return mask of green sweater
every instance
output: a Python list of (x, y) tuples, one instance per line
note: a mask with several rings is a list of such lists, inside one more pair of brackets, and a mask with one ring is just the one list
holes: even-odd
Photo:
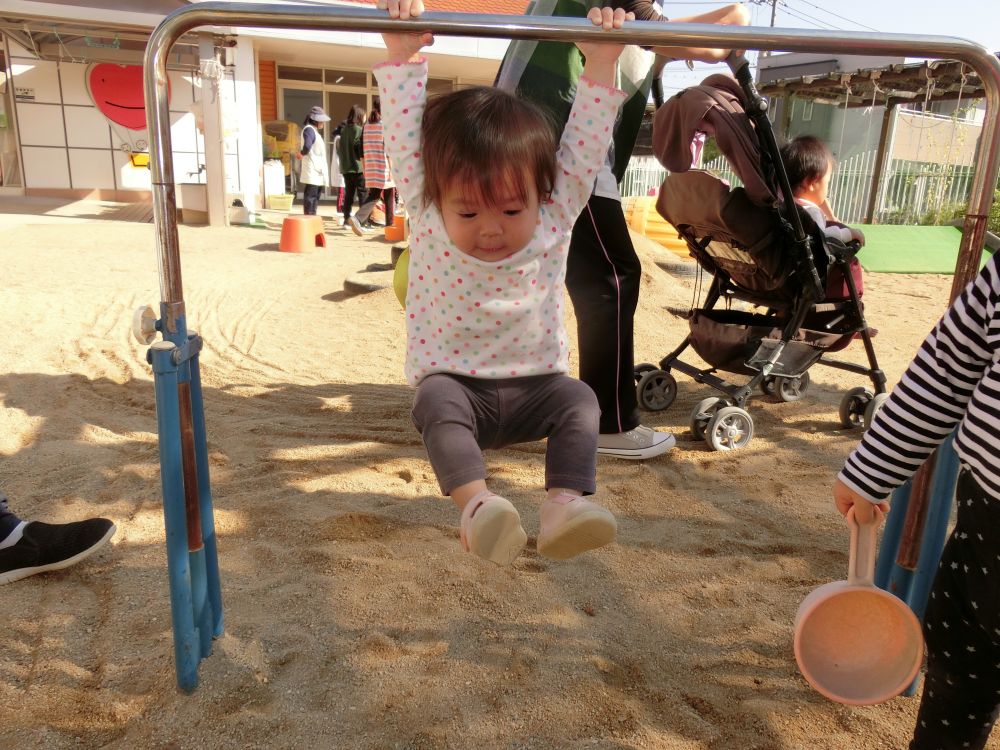
[[(497, 86), (525, 97), (548, 109), (555, 117), (561, 129), (568, 117), (584, 62), (583, 56), (574, 44), (563, 42), (516, 40), (510, 43), (496, 80)], [(626, 92), (628, 98), (621, 108), (609, 157), (615, 177), (621, 180), (631, 155), (645, 110), (652, 82), (651, 68), (654, 55), (629, 45), (619, 60), (616, 86)], [(652, 0), (531, 0), (525, 15), (585, 18), (591, 7), (611, 6), (634, 12), (637, 20), (666, 21)]]
[(356, 124), (346, 124), (342, 126), (338, 148), (338, 157), (341, 174), (362, 173), (361, 152), (361, 146), (362, 128)]

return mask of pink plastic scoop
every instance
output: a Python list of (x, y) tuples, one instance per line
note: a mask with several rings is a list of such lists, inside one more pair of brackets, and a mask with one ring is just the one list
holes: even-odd
[(908, 606), (892, 594), (874, 586), (876, 536), (883, 514), (877, 508), (872, 522), (859, 527), (852, 508), (846, 516), (850, 532), (850, 553), (848, 579), (825, 584), (812, 591), (800, 605), (795, 619), (794, 650), (799, 669), (810, 685), (827, 698), (847, 705), (868, 705), (883, 702), (901, 693), (915, 678), (922, 664), (924, 646), (920, 623)]

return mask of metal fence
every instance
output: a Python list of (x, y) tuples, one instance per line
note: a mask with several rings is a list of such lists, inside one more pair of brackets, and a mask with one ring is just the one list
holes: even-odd
[[(889, 150), (890, 154), (875, 203), (874, 222), (889, 224), (934, 224), (954, 218), (968, 202), (973, 178), (973, 149), (966, 147), (978, 137), (980, 124), (952, 116), (896, 110)], [(832, 175), (829, 192), (831, 207), (839, 218), (848, 223), (860, 223), (865, 219), (875, 167), (876, 150), (872, 149), (855, 154), (838, 162)], [(666, 170), (651, 156), (633, 158), (620, 185), (624, 196), (648, 195), (655, 192), (666, 175)], [(704, 164), (703, 168), (726, 180), (735, 187), (741, 184), (724, 156), (719, 156)], [(922, 161), (911, 158), (892, 158), (903, 155), (935, 159)], [(896, 143), (898, 134), (903, 142), (909, 137), (909, 144)], [(939, 135), (934, 132), (942, 126), (946, 127)]]
[(657, 191), (668, 173), (654, 156), (640, 156), (631, 158), (619, 188), (623, 197), (640, 196), (648, 195)]

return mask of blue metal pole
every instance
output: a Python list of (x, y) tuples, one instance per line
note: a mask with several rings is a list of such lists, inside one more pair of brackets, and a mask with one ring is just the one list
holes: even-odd
[(193, 402), (191, 391), (191, 359), (195, 347), (200, 344), (200, 339), (185, 338), (185, 346), (174, 354), (178, 365), (178, 391), (185, 506), (185, 516), (187, 528), (187, 544), (191, 576), (193, 617), (199, 644), (199, 658), (203, 658), (211, 653), (213, 615), (209, 606), (204, 544), (201, 520), (202, 512), (199, 494), (200, 481), (198, 477), (196, 440), (194, 427)]
[(201, 650), (198, 635), (195, 628), (185, 505), (178, 390), (178, 369), (172, 358), (177, 347), (170, 341), (159, 341), (151, 346), (149, 353), (154, 375), (164, 517), (166, 540), (176, 669), (178, 687), (185, 692), (192, 692), (198, 684), (197, 668)]
[(912, 483), (908, 481), (893, 492), (890, 505), (892, 511), (887, 514), (883, 533), (876, 564), (875, 579), (875, 585), (905, 599), (895, 587), (899, 584), (893, 579), (896, 558), (898, 553), (903, 527), (909, 502)]
[[(938, 448), (928, 494), (928, 508), (926, 524), (922, 534), (918, 562), (915, 570), (903, 567), (896, 562), (898, 556), (913, 483), (908, 481), (893, 493), (889, 518), (884, 534), (877, 564), (876, 585), (903, 599), (922, 622), (928, 599), (946, 538), (959, 467), (958, 457), (954, 450), (954, 432)], [(914, 696), (919, 682), (919, 675), (904, 692), (904, 696)]]
[(938, 455), (931, 486), (931, 502), (922, 539), (918, 564), (907, 602), (916, 615), (922, 620), (946, 539), (948, 526), (955, 494), (959, 469), (959, 460), (954, 448), (954, 432), (938, 447)]
[(212, 647), (212, 634), (211, 627), (212, 613), (208, 601), (205, 556), (205, 551), (203, 547), (189, 552), (192, 583), (193, 619), (195, 623), (199, 646), (199, 660), (210, 655)]
[[(214, 513), (210, 479), (206, 430), (200, 373), (200, 354), (196, 353), (190, 360), (191, 395), (200, 502), (202, 530), (206, 571), (208, 599), (212, 614), (211, 631), (213, 638), (221, 636), (224, 629), (224, 623), (221, 590), (221, 580), (218, 561), (217, 540), (214, 522)], [(200, 338), (193, 332), (189, 335), (193, 345), (197, 337), (199, 344), (195, 350), (200, 350)]]

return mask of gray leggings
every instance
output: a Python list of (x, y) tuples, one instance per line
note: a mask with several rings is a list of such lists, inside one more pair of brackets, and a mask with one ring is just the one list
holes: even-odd
[(412, 411), (412, 419), (423, 440), (442, 492), (448, 496), (454, 488), (488, 476), (481, 450), (547, 438), (545, 488), (557, 487), (577, 490), (590, 495), (596, 490), (596, 454), (600, 413), (596, 397), (588, 385), (563, 374), (492, 380), (438, 373), (428, 376), (418, 385)]

